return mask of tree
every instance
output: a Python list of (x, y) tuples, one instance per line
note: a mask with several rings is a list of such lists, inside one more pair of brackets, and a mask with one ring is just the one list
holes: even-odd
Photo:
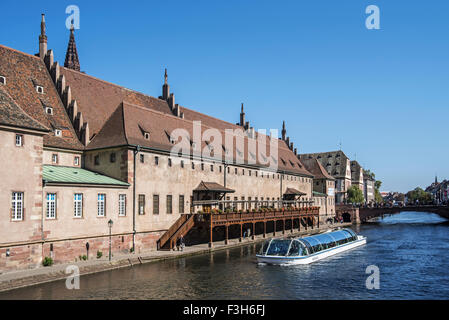
[(413, 190), (408, 192), (407, 195), (408, 201), (413, 204), (419, 202), (417, 203), (422, 204), (432, 202), (432, 196), (430, 193), (426, 192), (421, 188), (418, 187)]
[(347, 190), (348, 200), (348, 202), (354, 204), (359, 204), (364, 203), (365, 200), (364, 197), (362, 190), (359, 190), (361, 189), (354, 185)]
[(375, 202), (378, 203), (384, 202), (380, 192), (380, 188), (382, 184), (382, 181), (378, 180), (376, 180), (374, 186), (375, 198)]

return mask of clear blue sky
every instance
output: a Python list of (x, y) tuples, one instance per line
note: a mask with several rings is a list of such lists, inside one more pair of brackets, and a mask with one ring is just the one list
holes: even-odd
[[(337, 150), (341, 141), (345, 153), (376, 173), (376, 177), (384, 182), (382, 190), (407, 191), (417, 186), (425, 187), (432, 182), (436, 172), (440, 178), (449, 178), (449, 36), (449, 1), (316, 0), (312, 1), (211, 0), (203, 1), (1, 1), (0, 6), (1, 18), (0, 43), (28, 53), (37, 53), (40, 13), (46, 13), (48, 42), (59, 62), (63, 63), (69, 34), (65, 26), (65, 8), (74, 3), (81, 11), (80, 27), (76, 36), (82, 70), (92, 75), (157, 97), (161, 94), (164, 67), (169, 69), (169, 82), (179, 104), (231, 122), (238, 122), (241, 101), (245, 103), (247, 117), (255, 128), (280, 128), (283, 120), (287, 122), (287, 132), (302, 153)], [(365, 25), (365, 8), (372, 3), (380, 8), (380, 30), (366, 30)]]

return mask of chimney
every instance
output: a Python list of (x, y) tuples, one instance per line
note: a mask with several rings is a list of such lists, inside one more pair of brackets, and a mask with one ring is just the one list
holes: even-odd
[(293, 151), (293, 145), (294, 147), (293, 142), (291, 142), (289, 148), (291, 148), (289, 149)]
[(41, 23), (41, 33), (39, 37), (39, 57), (42, 59), (44, 59), (46, 54), (47, 54), (47, 40), (46, 31), (45, 14), (42, 14)]
[(171, 111), (174, 111), (175, 105), (175, 98), (173, 93), (171, 93), (168, 100), (168, 103)]
[(297, 155), (297, 148), (294, 149), (294, 154)]
[(251, 127), (250, 126), (248, 120), (245, 124), (244, 129), (247, 130)]
[(282, 139), (285, 140), (288, 147), (290, 148), (290, 141), (288, 136), (286, 139)]
[(284, 140), (285, 142), (286, 138), (286, 134), (285, 121), (283, 121), (282, 134), (282, 140)]

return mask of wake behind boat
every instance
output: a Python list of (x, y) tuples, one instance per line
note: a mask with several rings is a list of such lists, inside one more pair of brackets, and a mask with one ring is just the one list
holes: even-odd
[(358, 235), (350, 229), (343, 229), (338, 231), (328, 232), (303, 238), (283, 239), (270, 239), (264, 243), (260, 251), (256, 256), (259, 263), (263, 263), (280, 265), (287, 264), (308, 264), (350, 249), (366, 244), (366, 237)]

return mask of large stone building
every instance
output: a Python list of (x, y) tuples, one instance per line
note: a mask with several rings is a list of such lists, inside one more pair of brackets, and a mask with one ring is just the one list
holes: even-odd
[[(235, 201), (235, 206), (257, 206), (259, 201), (273, 204), (291, 195), (299, 196), (305, 206), (313, 203), (313, 174), (304, 167), (286, 133), (284, 122), (281, 138), (264, 135), (255, 131), (245, 119), (243, 105), (238, 124), (232, 124), (195, 111), (175, 103), (175, 96), (170, 91), (166, 72), (161, 96), (156, 98), (98, 79), (80, 71), (80, 62), (76, 49), (74, 30), (70, 30), (70, 39), (64, 67), (55, 62), (53, 51), (48, 49), (43, 15), (39, 40), (39, 54), (31, 55), (0, 45), (0, 132), (2, 163), (0, 235), (0, 271), (40, 265), (43, 257), (51, 257), (57, 262), (73, 261), (86, 253), (87, 243), (91, 254), (108, 249), (109, 221), (114, 222), (111, 227), (113, 252), (122, 252), (154, 250), (158, 239), (182, 214), (194, 211), (193, 200), (208, 200), (196, 197), (194, 192), (201, 185), (218, 185), (236, 192), (227, 195), (226, 200)], [(343, 168), (346, 158), (342, 152), (332, 162), (335, 169)], [(331, 199), (331, 179), (325, 176), (323, 193)], [(343, 177), (343, 191), (347, 188), (346, 178), (349, 174), (349, 161), (346, 169), (334, 176)]]
[(352, 178), (351, 174), (350, 161), (349, 159), (342, 150), (336, 151), (319, 153), (301, 154), (300, 157), (301, 161), (309, 159), (317, 159), (326, 170), (328, 174), (336, 179), (335, 188), (335, 196), (337, 204), (345, 203), (347, 196), (347, 190), (351, 187), (352, 183)]
[(376, 180), (374, 179), (372, 174), (368, 174), (368, 173), (364, 171), (363, 177), (364, 185), (364, 194), (365, 202), (367, 205), (371, 205), (375, 203), (375, 182)]

